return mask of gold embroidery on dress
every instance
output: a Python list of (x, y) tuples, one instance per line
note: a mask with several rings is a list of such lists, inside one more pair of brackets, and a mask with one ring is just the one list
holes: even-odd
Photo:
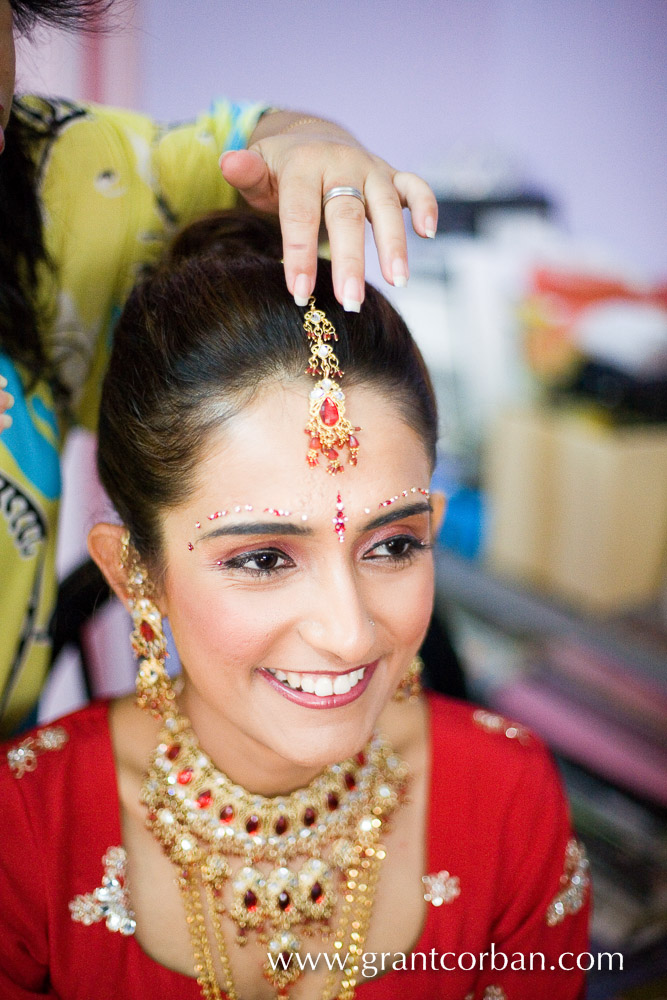
[(423, 876), (422, 881), (427, 887), (427, 892), (424, 893), (424, 899), (436, 907), (451, 902), (460, 895), (460, 882), (458, 876), (452, 876), (447, 870), (442, 870), (436, 874)]
[(562, 887), (549, 905), (546, 912), (546, 921), (548, 926), (554, 926), (560, 923), (567, 916), (577, 913), (584, 903), (586, 892), (590, 879), (588, 874), (589, 864), (583, 844), (571, 837), (566, 846), (564, 872), (560, 880)]
[(490, 733), (495, 733), (504, 734), (508, 739), (515, 740), (524, 745), (530, 742), (531, 735), (528, 729), (518, 723), (509, 721), (502, 716), (482, 709), (479, 709), (474, 712), (472, 717), (474, 723)]
[[(494, 985), (486, 987), (481, 999), (482, 1000), (507, 1000), (507, 995), (501, 987)], [(474, 992), (469, 992), (463, 1000), (474, 1000), (475, 995)]]
[(67, 742), (70, 737), (64, 727), (54, 726), (39, 731), (33, 736), (28, 737), (7, 752), (8, 765), (18, 779), (22, 778), (26, 772), (31, 772), (36, 769), (38, 754), (45, 751), (61, 749)]
[(126, 883), (126, 863), (127, 857), (124, 848), (118, 846), (109, 848), (102, 859), (104, 870), (102, 885), (90, 893), (76, 896), (69, 904), (72, 920), (82, 923), (87, 926), (105, 920), (108, 930), (126, 935), (134, 934), (136, 927), (134, 915), (130, 907)]

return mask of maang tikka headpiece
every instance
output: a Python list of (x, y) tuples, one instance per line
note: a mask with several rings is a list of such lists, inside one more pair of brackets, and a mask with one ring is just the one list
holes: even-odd
[(306, 373), (320, 377), (310, 394), (310, 417), (305, 429), (310, 438), (307, 460), (311, 468), (318, 465), (320, 451), (328, 461), (327, 472), (333, 474), (344, 471), (338, 449), (349, 448), (349, 465), (356, 465), (359, 443), (354, 433), (362, 429), (353, 426), (345, 416), (345, 396), (336, 379), (342, 376), (338, 359), (329, 342), (338, 339), (334, 326), (326, 317), (324, 311), (315, 309), (315, 299), (311, 296), (303, 325), (309, 339), (311, 351)]

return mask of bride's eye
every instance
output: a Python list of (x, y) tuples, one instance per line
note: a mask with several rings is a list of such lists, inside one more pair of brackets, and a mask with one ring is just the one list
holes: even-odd
[(407, 563), (420, 552), (431, 548), (430, 544), (422, 541), (411, 535), (397, 535), (383, 541), (374, 546), (363, 558), (367, 560), (380, 560), (393, 563)]
[(220, 560), (217, 564), (226, 569), (238, 569), (256, 576), (267, 576), (279, 571), (293, 567), (294, 563), (289, 557), (279, 550), (273, 549), (263, 549), (241, 554), (225, 561)]

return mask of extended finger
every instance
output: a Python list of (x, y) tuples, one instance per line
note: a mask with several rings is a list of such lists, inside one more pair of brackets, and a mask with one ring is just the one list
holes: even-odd
[[(12, 425), (13, 419), (11, 415), (5, 412), (14, 405), (14, 397), (10, 393), (0, 390), (0, 430), (8, 428)], [(2, 380), (6, 386), (7, 383), (4, 378)]]
[(401, 203), (398, 193), (392, 182), (390, 175), (377, 173), (368, 177), (366, 185), (367, 203), (367, 214), (372, 227), (373, 235), (383, 276), (387, 282), (397, 287), (405, 286), (409, 277), (405, 228)]
[(402, 171), (396, 171), (393, 176), (393, 183), (399, 197), (402, 206), (410, 209), (414, 231), (420, 236), (427, 238), (434, 238), (437, 230), (438, 210), (436, 198), (429, 185), (416, 174)]
[(283, 255), (286, 283), (298, 306), (305, 306), (315, 286), (319, 230), (321, 217), (321, 173), (290, 172), (286, 171), (280, 181), (278, 207), (283, 243)]
[[(336, 297), (347, 311), (359, 312), (364, 296), (365, 256), (365, 228), (366, 210), (363, 202), (355, 196), (341, 195), (329, 200), (324, 209), (325, 224), (328, 232), (331, 254), (333, 284)], [(326, 190), (337, 186), (332, 184)], [(348, 180), (344, 186), (350, 186)]]
[[(0, 390), (0, 413), (3, 413), (14, 405), (15, 400), (13, 395), (10, 393), (1, 389)], [(5, 380), (5, 385), (7, 384)]]

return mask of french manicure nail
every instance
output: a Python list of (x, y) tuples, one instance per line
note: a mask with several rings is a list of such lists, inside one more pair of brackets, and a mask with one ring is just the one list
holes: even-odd
[(392, 263), (392, 279), (394, 287), (400, 288), (406, 286), (408, 281), (407, 269), (404, 261), (397, 257)]
[(0, 414), (0, 428), (8, 428), (12, 426), (13, 420), (12, 416), (6, 413), (2, 413), (4, 414)]
[(431, 217), (427, 217), (425, 221), (425, 234), (427, 238), (434, 239), (436, 235), (436, 224), (435, 220)]
[(296, 305), (300, 307), (304, 307), (308, 305), (308, 301), (311, 289), (311, 283), (307, 274), (303, 273), (297, 276), (294, 283), (294, 290), (293, 294)]
[(7, 386), (8, 382), (6, 378), (2, 375), (0, 375), (0, 388), (4, 388)]
[(345, 311), (360, 313), (361, 305), (361, 298), (358, 279), (353, 278), (348, 278), (345, 283), (343, 290), (343, 307)]

